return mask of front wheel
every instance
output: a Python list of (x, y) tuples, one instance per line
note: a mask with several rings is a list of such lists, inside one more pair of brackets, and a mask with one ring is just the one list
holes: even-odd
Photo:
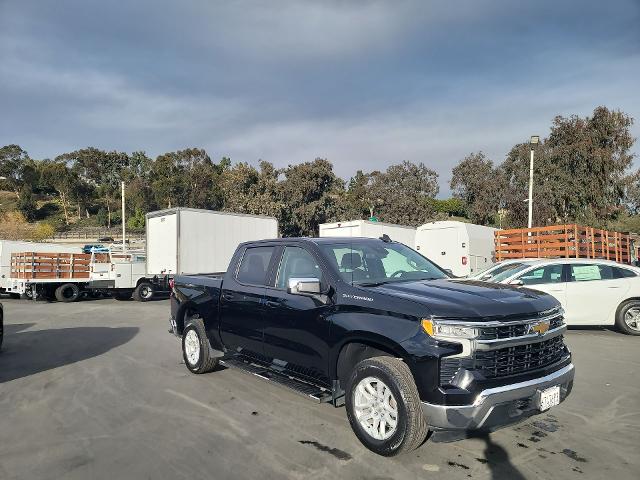
[(217, 359), (210, 356), (209, 343), (202, 319), (195, 317), (190, 319), (183, 331), (182, 342), (183, 358), (187, 367), (192, 373), (201, 374), (212, 371), (217, 366)]
[(640, 300), (631, 300), (621, 304), (616, 314), (616, 326), (623, 333), (631, 335), (640, 335)]
[(413, 377), (407, 365), (401, 360), (391, 357), (377, 357), (364, 360), (357, 364), (347, 384), (345, 401), (348, 419), (355, 434), (364, 446), (375, 453), (385, 456), (393, 456), (413, 450), (423, 443), (428, 433), (427, 422), (421, 407), (421, 403)]

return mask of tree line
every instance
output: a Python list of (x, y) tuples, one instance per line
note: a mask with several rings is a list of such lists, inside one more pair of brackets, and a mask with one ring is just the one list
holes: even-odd
[[(6, 145), (0, 151), (0, 187), (13, 192), (17, 208), (29, 222), (49, 217), (58, 210), (58, 230), (74, 225), (103, 225), (108, 227), (120, 223), (120, 182), (126, 182), (128, 226), (135, 229), (143, 229), (145, 212), (177, 206), (276, 216), (283, 236), (315, 236), (319, 223), (375, 216), (385, 222), (416, 226), (429, 221), (451, 217), (462, 217), (478, 224), (515, 227), (526, 225), (529, 157), (529, 144), (516, 144), (499, 165), (480, 152), (469, 154), (453, 168), (450, 186), (454, 197), (438, 201), (438, 174), (423, 163), (403, 162), (391, 165), (384, 171), (358, 172), (346, 182), (337, 176), (330, 161), (321, 158), (281, 168), (263, 160), (256, 166), (243, 162), (234, 164), (227, 156), (215, 162), (204, 149), (193, 148), (165, 153), (153, 159), (142, 151), (130, 153), (87, 148), (62, 154), (52, 159), (33, 159), (19, 145)], [(535, 152), (534, 225), (575, 222), (604, 227), (624, 213), (637, 214), (640, 210), (640, 175), (631, 171), (633, 138), (629, 132), (633, 120), (624, 113), (598, 106), (590, 117), (555, 117), (548, 138), (542, 139)]]
[[(275, 216), (279, 221), (282, 235), (315, 235), (319, 223), (348, 218), (367, 218), (372, 212), (385, 221), (404, 224), (420, 224), (431, 218), (445, 202), (435, 200), (438, 190), (437, 173), (423, 165), (406, 162), (391, 166), (384, 172), (358, 173), (347, 183), (334, 173), (332, 164), (325, 158), (277, 169), (271, 163), (262, 161), (255, 167), (247, 163), (235, 163), (225, 156), (215, 163), (204, 149), (191, 148), (162, 154), (151, 160), (144, 152), (104, 151), (93, 147), (62, 154), (52, 159), (34, 160), (18, 144), (0, 148), (0, 176), (5, 177), (1, 186), (12, 191), (16, 198), (16, 207), (28, 221), (36, 221), (50, 215), (49, 208), (59, 208), (61, 221), (58, 230), (73, 225), (103, 225), (107, 227), (120, 223), (120, 185), (123, 180), (126, 185), (128, 227), (139, 229), (144, 227), (144, 214), (150, 211), (178, 206)], [(46, 203), (41, 199), (55, 199), (55, 204)]]

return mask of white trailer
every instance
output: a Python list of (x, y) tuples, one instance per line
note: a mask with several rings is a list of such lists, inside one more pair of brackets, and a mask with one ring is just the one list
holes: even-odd
[(25, 292), (25, 280), (11, 278), (11, 257), (13, 253), (30, 252), (49, 253), (82, 253), (81, 247), (70, 246), (52, 243), (43, 243), (20, 241), (0, 240), (0, 293), (7, 293), (14, 297), (18, 297)]
[(495, 255), (494, 236), (495, 228), (455, 221), (435, 221), (418, 227), (416, 233), (416, 250), (443, 268), (448, 269), (456, 276), (464, 277), (476, 274), (492, 266), (495, 262)]
[(319, 237), (357, 237), (378, 238), (386, 234), (393, 240), (404, 244), (415, 249), (415, 240), (416, 230), (414, 227), (364, 220), (354, 220), (350, 221), (319, 224)]
[(272, 217), (186, 208), (173, 208), (150, 213), (146, 215), (146, 239), (147, 259), (146, 268), (147, 276), (206, 273), (225, 272), (239, 243), (278, 237), (278, 223), (276, 218)]

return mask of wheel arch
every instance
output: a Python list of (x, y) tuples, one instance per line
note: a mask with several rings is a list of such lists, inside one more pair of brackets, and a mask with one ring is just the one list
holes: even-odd
[(617, 306), (614, 313), (614, 324), (617, 319), (619, 313), (623, 306), (627, 303), (631, 301), (636, 301), (640, 303), (640, 296), (633, 296), (622, 299)]
[(176, 312), (175, 318), (176, 326), (176, 334), (182, 335), (184, 328), (186, 324), (186, 320), (189, 315), (196, 313), (200, 315), (200, 313), (195, 302), (188, 301), (181, 304), (178, 308)]
[(142, 277), (138, 279), (136, 283), (136, 287), (143, 283), (147, 283), (153, 285), (154, 285), (153, 281), (150, 279), (146, 277)]
[(361, 332), (343, 340), (335, 349), (334, 359), (331, 363), (330, 368), (330, 377), (339, 381), (343, 389), (350, 373), (357, 364), (365, 359), (380, 356), (391, 356), (399, 358), (406, 361), (407, 356), (407, 352), (399, 345), (382, 336), (365, 332)]

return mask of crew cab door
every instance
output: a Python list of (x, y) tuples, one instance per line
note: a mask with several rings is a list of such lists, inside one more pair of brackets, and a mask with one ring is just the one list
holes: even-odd
[(263, 343), (263, 330), (265, 323), (264, 297), (267, 280), (274, 261), (276, 247), (271, 246), (246, 247), (234, 271), (227, 274), (223, 282), (221, 294), (220, 325), (220, 333), (223, 344), (231, 351), (257, 357), (264, 356)]
[(573, 263), (569, 265), (569, 276), (567, 286), (567, 302), (566, 315), (567, 323), (577, 325), (600, 325), (613, 323), (615, 311), (629, 289), (629, 280), (618, 273), (619, 269), (608, 264), (586, 263)]
[(328, 355), (329, 321), (324, 317), (329, 307), (320, 295), (313, 296), (287, 293), (287, 287), (291, 278), (318, 278), (324, 285), (322, 270), (317, 260), (311, 252), (300, 246), (286, 246), (282, 254), (274, 281), (272, 286), (268, 286), (265, 291), (265, 314), (264, 345), (265, 355), (271, 358), (276, 367), (282, 368), (297, 376), (303, 376), (329, 385), (328, 370)]
[[(515, 278), (516, 281), (520, 281), (523, 286), (550, 294), (556, 298), (561, 304), (563, 308), (567, 311), (567, 286), (566, 271), (563, 264), (550, 264), (526, 270), (522, 274)], [(568, 318), (568, 313), (565, 314)]]

